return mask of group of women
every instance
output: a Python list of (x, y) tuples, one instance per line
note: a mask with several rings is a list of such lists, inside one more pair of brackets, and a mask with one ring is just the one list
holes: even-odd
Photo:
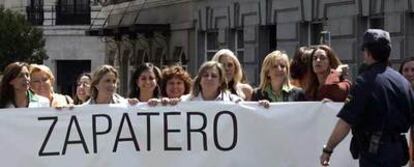
[(337, 56), (329, 46), (323, 45), (308, 47), (300, 47), (291, 61), (285, 52), (277, 50), (270, 53), (264, 58), (260, 74), (260, 85), (254, 89), (248, 84), (240, 62), (234, 53), (226, 48), (217, 52), (211, 60), (202, 64), (193, 80), (187, 71), (178, 65), (167, 67), (161, 70), (151, 63), (145, 63), (137, 67), (131, 78), (129, 97), (125, 98), (116, 93), (119, 80), (118, 70), (109, 65), (103, 65), (96, 69), (92, 75), (82, 73), (77, 80), (76, 93), (71, 97), (56, 93), (53, 88), (54, 80), (54, 75), (48, 67), (43, 65), (30, 65), (20, 62), (11, 63), (5, 69), (0, 88), (0, 108), (17, 107), (62, 107), (70, 105), (89, 104), (102, 104), (125, 103), (135, 104), (139, 102), (147, 102), (151, 105), (164, 104), (170, 103), (175, 104), (180, 101), (229, 101), (233, 102), (248, 101), (259, 101), (259, 104), (268, 107), (270, 102), (293, 101), (318, 101), (322, 100), (337, 101), (344, 101), (349, 91), (351, 84), (346, 78), (346, 72)]
[[(86, 74), (81, 77), (79, 83), (83, 83), (82, 85), (78, 85), (77, 94), (73, 100), (70, 96), (58, 94), (54, 91), (53, 86), (55, 79), (53, 74), (47, 66), (34, 64), (30, 65), (23, 62), (15, 62), (10, 64), (5, 68), (0, 86), (0, 108), (11, 108), (34, 107), (56, 107), (56, 108), (68, 106), (75, 104), (81, 104), (87, 100), (89, 96), (89, 90), (85, 86), (89, 86), (90, 76)], [(85, 79), (83, 76), (89, 77)]]

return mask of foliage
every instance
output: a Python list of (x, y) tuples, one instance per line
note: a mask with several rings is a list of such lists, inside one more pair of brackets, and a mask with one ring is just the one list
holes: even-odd
[(0, 6), (0, 70), (3, 71), (6, 65), (12, 62), (19, 61), (24, 61), (30, 63), (41, 63), (48, 57), (44, 48), (45, 44), (45, 40), (43, 37), (43, 31), (33, 26), (26, 20), (25, 16), (12, 10), (6, 9)]

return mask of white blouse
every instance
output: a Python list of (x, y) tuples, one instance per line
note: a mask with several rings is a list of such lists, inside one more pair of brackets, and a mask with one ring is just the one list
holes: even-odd
[[(219, 93), (219, 94), (214, 101), (219, 101), (236, 102), (236, 103), (242, 101), (244, 100), (240, 97), (228, 91), (223, 91)], [(188, 94), (181, 97), (181, 100), (184, 101), (207, 101), (205, 100), (204, 100), (200, 92), (197, 96), (193, 96), (192, 94)]]

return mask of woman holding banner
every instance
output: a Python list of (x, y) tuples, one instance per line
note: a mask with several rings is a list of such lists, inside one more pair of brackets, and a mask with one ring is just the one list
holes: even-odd
[(89, 73), (82, 73), (78, 78), (76, 82), (76, 88), (75, 92), (73, 96), (75, 106), (76, 105), (78, 105), (82, 104), (88, 100), (89, 100), (90, 96), (90, 86), (92, 78), (91, 77)]
[(235, 94), (239, 96), (245, 100), (250, 100), (252, 95), (253, 91), (252, 87), (248, 84), (244, 83), (242, 83), (243, 73), (241, 65), (238, 59), (233, 52), (228, 49), (221, 49), (213, 56), (212, 61), (216, 61), (221, 63), (225, 69), (225, 73), (227, 81), (227, 86), (231, 93)]
[(162, 99), (153, 98), (148, 100), (148, 105), (152, 106), (156, 106), (160, 103), (163, 105), (168, 105), (166, 104), (175, 105), (181, 100), (180, 98), (184, 95), (189, 93), (192, 85), (192, 80), (190, 76), (187, 71), (184, 70), (181, 66), (175, 65), (173, 66), (167, 67), (162, 70), (162, 82), (160, 82), (161, 92)]
[(91, 96), (90, 99), (84, 104), (110, 104), (127, 103), (127, 100), (122, 97), (116, 93), (117, 85), (119, 81), (118, 76), (119, 78), (118, 72), (115, 68), (109, 65), (102, 65), (93, 73), (92, 80), (90, 87), (91, 92)]
[(179, 98), (183, 95), (189, 93), (192, 85), (192, 80), (190, 76), (187, 71), (184, 70), (181, 66), (175, 65), (166, 68), (162, 70), (162, 74), (163, 82), (161, 82), (161, 94), (163, 97), (172, 98)]
[(130, 84), (131, 88), (131, 91), (129, 95), (130, 98), (136, 98), (140, 101), (143, 102), (147, 102), (151, 99), (154, 100), (154, 98), (158, 98), (160, 95), (159, 83), (161, 79), (161, 73), (158, 67), (157, 67), (151, 63), (144, 63), (137, 67), (131, 78)]
[(266, 109), (269, 105), (269, 102), (295, 101), (305, 101), (303, 89), (292, 86), (289, 79), (289, 60), (287, 54), (283, 52), (277, 50), (272, 52), (266, 56), (263, 62), (261, 71), (260, 76), (260, 82), (259, 87), (255, 89), (252, 98), (253, 101), (259, 101), (259, 104), (265, 105)]
[(49, 102), (47, 98), (36, 95), (29, 89), (29, 84), (30, 80), (29, 73), (29, 65), (25, 63), (19, 62), (15, 62), (10, 64), (5, 68), (0, 86), (0, 108), (20, 108), (43, 107), (49, 107)]
[(63, 107), (71, 105), (73, 105), (73, 101), (70, 96), (59, 94), (54, 92), (53, 87), (53, 86), (55, 79), (53, 74), (49, 68), (47, 66), (43, 65), (32, 64), (31, 66), (30, 64), (30, 79), (31, 77), (30, 85), (31, 89), (37, 94), (44, 97), (48, 98), (50, 102), (50, 106), (53, 107)]
[(225, 101), (238, 102), (243, 101), (243, 99), (227, 90), (227, 85), (225, 73), (223, 66), (219, 62), (213, 61), (209, 61), (204, 63), (203, 63), (199, 70), (198, 75), (195, 77), (193, 87), (191, 93), (182, 97), (182, 101)]

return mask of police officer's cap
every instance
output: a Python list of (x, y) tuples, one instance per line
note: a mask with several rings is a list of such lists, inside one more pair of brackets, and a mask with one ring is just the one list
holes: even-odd
[(364, 48), (369, 45), (386, 46), (391, 47), (391, 41), (389, 32), (379, 29), (369, 29), (364, 33), (363, 38), (362, 48)]

